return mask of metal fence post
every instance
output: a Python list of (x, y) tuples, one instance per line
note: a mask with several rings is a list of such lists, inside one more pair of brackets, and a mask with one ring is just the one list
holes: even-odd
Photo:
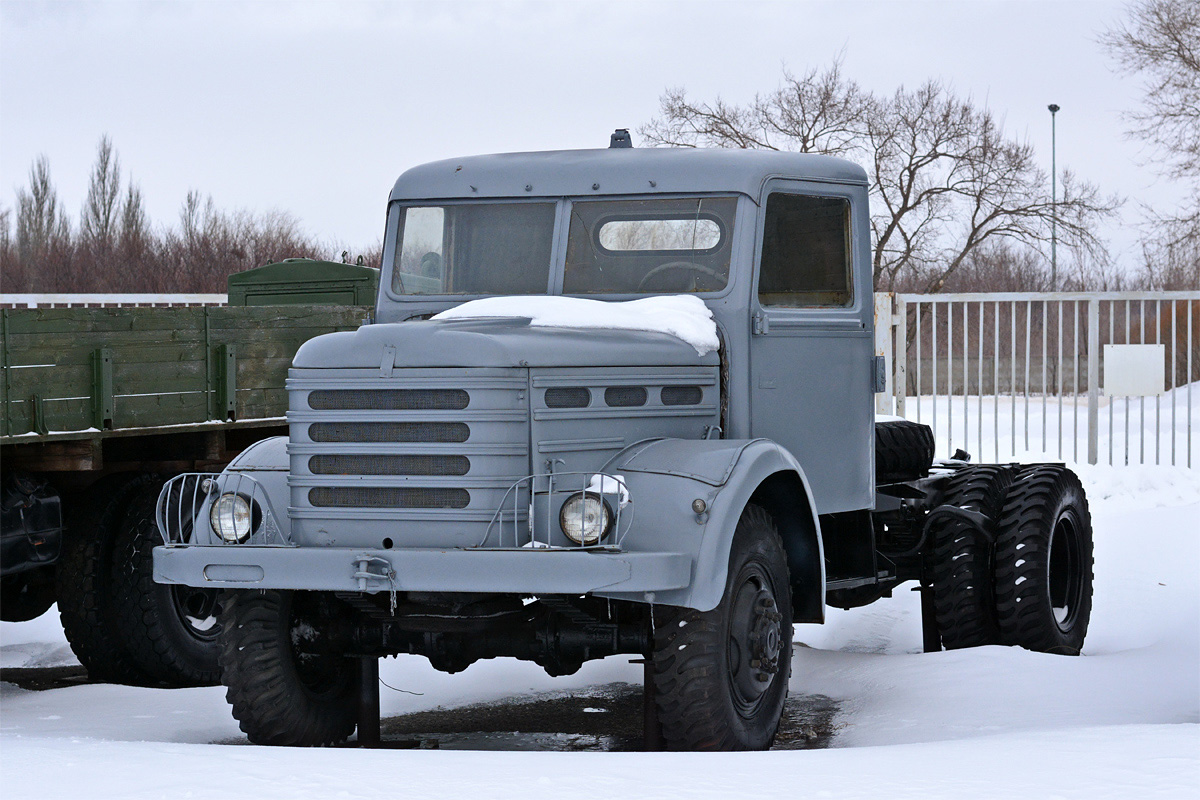
[(907, 307), (902, 298), (896, 298), (894, 313), (892, 323), (895, 329), (895, 340), (893, 357), (895, 362), (894, 369), (893, 393), (895, 404), (895, 415), (902, 417), (906, 417), (907, 371)]
[(1092, 298), (1088, 300), (1088, 440), (1088, 464), (1098, 464), (1098, 428), (1100, 365), (1099, 299)]

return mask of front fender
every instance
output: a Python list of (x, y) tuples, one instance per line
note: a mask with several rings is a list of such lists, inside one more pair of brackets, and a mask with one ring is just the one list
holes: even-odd
[[(661, 592), (652, 598), (617, 593), (596, 595), (690, 607), (704, 612), (718, 606), (724, 593), (733, 534), (744, 507), (752, 501), (763, 503), (775, 517), (789, 557), (796, 608), (806, 610), (797, 621), (823, 621), (824, 561), (819, 524), (809, 484), (796, 458), (770, 440), (700, 440), (658, 439), (636, 443), (612, 458), (601, 472), (622, 475), (637, 510), (633, 524), (622, 545), (630, 550), (687, 552), (692, 558), (692, 580), (686, 588)], [(705, 511), (697, 515), (692, 506), (695, 500), (704, 500)]]

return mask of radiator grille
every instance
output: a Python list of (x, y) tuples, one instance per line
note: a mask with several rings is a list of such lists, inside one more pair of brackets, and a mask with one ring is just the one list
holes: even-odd
[(457, 443), (466, 442), (470, 434), (469, 425), (459, 422), (317, 422), (308, 427), (310, 439), (315, 442), (354, 443), (388, 442), (393, 443)]
[(310, 504), (315, 507), (360, 508), (462, 509), (470, 503), (470, 496), (467, 490), (459, 488), (356, 487), (316, 487), (311, 489), (308, 494)]
[(461, 389), (366, 389), (362, 390), (317, 390), (310, 393), (307, 400), (310, 408), (317, 410), (463, 410), (469, 405), (469, 393)]
[(644, 406), (647, 401), (647, 390), (643, 387), (610, 387), (605, 390), (605, 404), (611, 407), (631, 407)]
[(459, 455), (315, 455), (309, 459), (309, 469), (313, 474), (330, 475), (402, 475), (425, 476), (461, 476), (467, 474), (471, 464), (467, 457)]
[(702, 389), (698, 386), (668, 386), (661, 389), (661, 400), (663, 405), (670, 406), (699, 405), (702, 399)]
[(590, 390), (585, 387), (557, 387), (546, 389), (545, 394), (545, 403), (548, 408), (580, 408), (587, 407), (590, 403)]

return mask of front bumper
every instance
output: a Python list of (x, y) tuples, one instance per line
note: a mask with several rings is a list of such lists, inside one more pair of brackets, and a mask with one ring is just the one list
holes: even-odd
[(684, 588), (691, 582), (691, 556), (679, 553), (533, 548), (503, 549), (434, 549), (430, 548), (382, 549), (319, 547), (238, 546), (158, 546), (153, 553), (153, 575), (155, 582), (211, 588), (250, 588), (378, 593), (395, 591), (482, 592), (533, 594), (642, 593)]

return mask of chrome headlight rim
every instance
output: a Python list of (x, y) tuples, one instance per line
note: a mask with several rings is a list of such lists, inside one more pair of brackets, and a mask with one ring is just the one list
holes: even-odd
[[(593, 491), (580, 491), (571, 494), (561, 505), (559, 517), (560, 529), (565, 536), (576, 545), (585, 546), (594, 546), (602, 542), (611, 533), (615, 519), (611, 506), (601, 494)], [(582, 503), (586, 506), (589, 502), (596, 504), (601, 522), (599, 533), (580, 532), (578, 536), (572, 534), (573, 525), (568, 525), (568, 520), (579, 522), (581, 518), (580, 509), (571, 507), (576, 503)], [(586, 520), (586, 512), (581, 516)]]
[[(254, 522), (254, 505), (251, 499), (240, 493), (229, 492), (219, 495), (210, 508), (209, 519), (212, 530), (226, 544), (240, 544), (246, 542), (251, 536), (255, 527)], [(227, 527), (225, 523), (232, 523), (232, 527)]]

